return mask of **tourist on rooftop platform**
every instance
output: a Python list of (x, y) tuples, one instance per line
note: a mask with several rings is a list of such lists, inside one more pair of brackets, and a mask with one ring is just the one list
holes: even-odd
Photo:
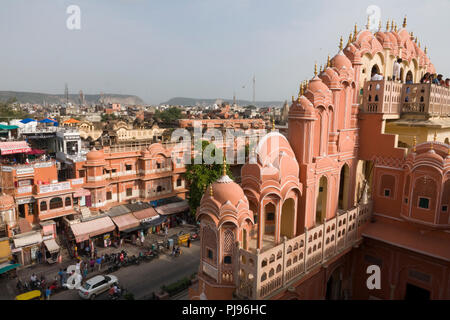
[(420, 81), (420, 83), (430, 83), (430, 78), (431, 76), (429, 72), (428, 72), (424, 74)]
[(448, 89), (450, 86), (450, 78), (446, 78), (444, 83), (444, 87), (445, 85)]
[(406, 77), (406, 79), (405, 83), (408, 84), (413, 84), (413, 78), (411, 73), (408, 73)]
[(383, 80), (383, 76), (380, 74), (379, 74), (377, 70), (372, 70), (371, 80), (374, 81), (378, 81)]
[(393, 80), (401, 80), (400, 75), (402, 59), (400, 58), (399, 58), (394, 62), (393, 69)]

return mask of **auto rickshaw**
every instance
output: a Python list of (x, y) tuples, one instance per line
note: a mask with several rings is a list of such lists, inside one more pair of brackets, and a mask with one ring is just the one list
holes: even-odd
[(44, 299), (40, 290), (33, 290), (16, 296), (15, 299), (16, 300), (44, 300)]

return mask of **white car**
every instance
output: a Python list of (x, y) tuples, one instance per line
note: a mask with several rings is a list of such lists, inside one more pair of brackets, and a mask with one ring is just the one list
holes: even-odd
[(118, 279), (115, 275), (98, 275), (86, 281), (79, 289), (79, 294), (81, 298), (86, 299), (93, 299), (101, 293), (108, 290), (115, 285), (119, 286)]

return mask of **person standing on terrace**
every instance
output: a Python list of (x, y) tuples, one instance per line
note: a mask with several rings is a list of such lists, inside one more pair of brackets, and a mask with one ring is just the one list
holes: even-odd
[(401, 80), (400, 75), (402, 59), (400, 58), (399, 58), (394, 62), (393, 69), (393, 79), (394, 81), (399, 80)]

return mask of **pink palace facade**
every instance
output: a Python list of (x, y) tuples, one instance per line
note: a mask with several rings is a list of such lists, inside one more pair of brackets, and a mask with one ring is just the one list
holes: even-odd
[[(293, 98), (289, 113), (287, 138), (274, 130), (261, 140), (252, 156), (254, 161), (243, 165), (241, 185), (234, 182), (225, 174), (206, 188), (197, 215), (201, 225), (201, 258), (197, 283), (190, 288), (190, 299), (400, 299), (409, 298), (450, 299), (450, 144), (436, 140), (414, 143), (408, 148), (398, 148), (398, 136), (384, 133), (385, 121), (409, 116), (450, 117), (450, 89), (428, 84), (417, 84), (425, 72), (435, 72), (434, 66), (406, 28), (406, 17), (402, 28), (393, 25), (385, 31), (355, 30), (344, 48), (342, 40), (338, 53), (328, 61), (323, 71), (315, 73), (312, 79), (302, 84), (298, 98)], [(371, 70), (377, 70), (387, 79), (392, 77), (392, 64), (397, 57), (402, 57), (402, 80), (408, 75), (413, 78), (416, 93), (428, 91), (426, 96), (411, 107), (413, 100), (405, 98), (407, 85), (387, 80), (370, 81)], [(378, 265), (381, 271), (381, 289), (369, 290), (366, 285), (368, 265)]]

